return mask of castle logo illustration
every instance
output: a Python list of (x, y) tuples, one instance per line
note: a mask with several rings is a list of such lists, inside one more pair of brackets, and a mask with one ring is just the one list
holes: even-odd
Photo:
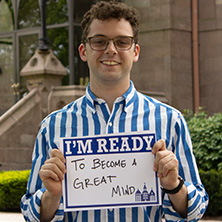
[(146, 183), (144, 183), (143, 189), (142, 193), (138, 188), (137, 191), (135, 193), (135, 201), (154, 201), (156, 200), (156, 196), (154, 190), (153, 192), (153, 188), (152, 187), (149, 193), (147, 189)]

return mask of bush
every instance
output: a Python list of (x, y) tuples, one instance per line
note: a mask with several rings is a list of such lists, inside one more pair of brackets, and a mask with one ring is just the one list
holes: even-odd
[(193, 112), (188, 110), (184, 111), (184, 116), (187, 122), (191, 137), (193, 145), (193, 151), (196, 158), (197, 164), (200, 172), (200, 176), (202, 181), (209, 196), (210, 201), (205, 216), (222, 216), (222, 113), (217, 113), (212, 116), (208, 116), (206, 112), (205, 113), (201, 107), (198, 113), (193, 114)]
[(7, 210), (16, 211), (20, 210), (20, 202), (21, 198), (26, 192), (26, 188), (28, 179), (30, 172), (30, 170), (27, 170), (23, 171), (4, 171), (0, 172), (0, 210)]
[(200, 171), (200, 175), (202, 182), (203, 183), (208, 194), (210, 200), (209, 205), (205, 214), (205, 216), (221, 216), (222, 214), (222, 172), (217, 172), (216, 170), (212, 170), (205, 172), (201, 170)]
[(194, 114), (190, 111), (185, 111), (184, 116), (187, 122), (190, 132), (193, 145), (193, 151), (197, 161), (198, 168), (202, 170), (207, 171), (213, 169), (218, 170), (222, 170), (222, 113), (217, 113), (212, 116), (208, 116), (201, 108), (198, 113)]

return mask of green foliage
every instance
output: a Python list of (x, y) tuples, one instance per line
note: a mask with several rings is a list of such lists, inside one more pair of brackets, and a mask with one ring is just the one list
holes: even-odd
[(46, 14), (46, 24), (49, 25), (56, 24), (60, 24), (64, 23), (68, 21), (68, 14), (67, 1), (65, 0), (47, 0), (46, 3), (46, 8), (45, 6)]
[(200, 171), (200, 176), (202, 181), (209, 196), (210, 201), (206, 212), (205, 215), (206, 216), (221, 216), (222, 214), (222, 173), (221, 171), (219, 172), (215, 170), (212, 170), (205, 172), (201, 170)]
[(20, 29), (26, 28), (30, 28), (40, 26), (41, 22), (40, 17), (40, 10), (39, 6), (38, 1), (28, 0), (21, 0), (19, 4), (18, 24), (18, 25)]
[(23, 171), (4, 171), (0, 172), (0, 209), (3, 210), (19, 210), (20, 208), (20, 202), (21, 198), (26, 192), (26, 188), (28, 179), (30, 172), (30, 170), (27, 170)]
[(193, 145), (193, 151), (196, 158), (197, 164), (200, 172), (200, 176), (206, 190), (209, 196), (209, 204), (205, 216), (218, 216), (222, 215), (222, 113), (218, 113), (211, 116), (208, 116), (206, 112), (205, 113), (201, 107), (198, 112), (194, 114), (192, 111), (186, 110), (184, 112), (184, 116), (187, 122), (190, 132)]
[(197, 162), (199, 168), (205, 171), (213, 169), (218, 170), (222, 170), (222, 113), (217, 113), (212, 116), (208, 116), (201, 108), (197, 113), (194, 114), (190, 111), (185, 110), (184, 115), (187, 122), (190, 132), (193, 145), (193, 149)]

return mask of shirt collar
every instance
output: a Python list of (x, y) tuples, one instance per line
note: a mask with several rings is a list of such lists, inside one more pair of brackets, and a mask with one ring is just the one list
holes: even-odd
[[(124, 104), (124, 111), (128, 110), (127, 109), (135, 100), (137, 92), (132, 81), (130, 79), (130, 86), (129, 88), (121, 97), (117, 98), (116, 102), (119, 102), (125, 100)], [(98, 101), (102, 102), (103, 100), (96, 97), (90, 89), (90, 83), (89, 83), (86, 89), (86, 100), (88, 105), (94, 110), (93, 112), (95, 113), (96, 111), (95, 106), (95, 102)]]

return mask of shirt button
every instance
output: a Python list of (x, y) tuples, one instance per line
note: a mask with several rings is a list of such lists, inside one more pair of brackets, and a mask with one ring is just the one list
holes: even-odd
[(112, 122), (109, 122), (109, 126), (111, 127), (112, 126)]

